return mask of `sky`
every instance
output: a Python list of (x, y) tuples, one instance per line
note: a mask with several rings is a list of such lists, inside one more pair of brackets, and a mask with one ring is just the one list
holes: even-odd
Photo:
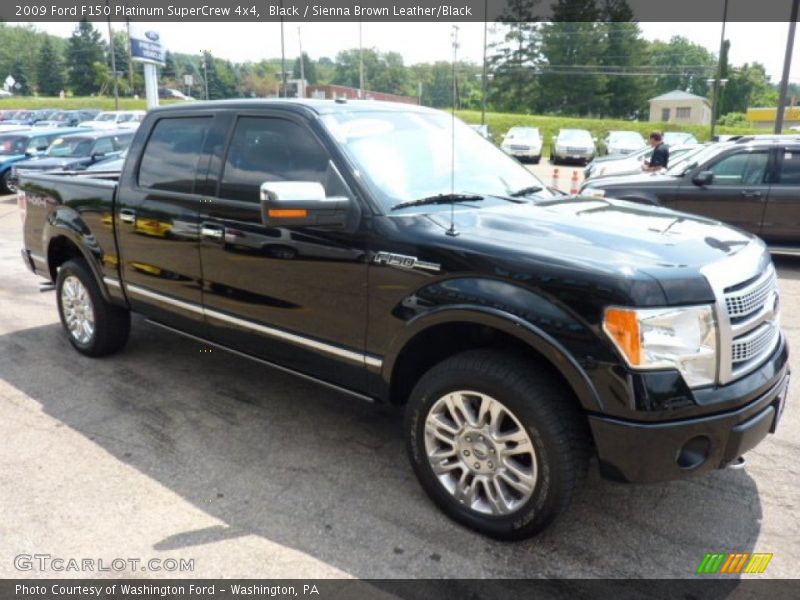
[[(216, 56), (238, 62), (280, 57), (280, 23), (153, 23), (169, 50), (186, 53), (199, 53), (206, 49)], [(383, 52), (396, 51), (403, 56), (405, 64), (452, 59), (451, 23), (426, 22), (422, 23), (364, 23), (362, 29), (363, 47), (374, 47)], [(789, 23), (751, 23), (731, 22), (726, 25), (726, 38), (731, 41), (730, 61), (735, 67), (749, 61), (763, 63), (774, 83), (781, 79)], [(358, 47), (359, 23), (287, 23), (285, 27), (285, 50), (288, 60), (298, 56), (300, 37), (303, 49), (313, 60), (325, 56), (333, 58), (340, 50)], [(644, 38), (667, 40), (677, 33), (717, 54), (720, 45), (721, 23), (640, 23)], [(480, 23), (460, 23), (458, 59), (482, 63), (484, 24)], [(35, 23), (36, 28), (64, 37), (69, 36), (75, 25), (70, 23)], [(800, 43), (795, 43), (790, 81), (800, 82)], [(103, 34), (107, 31), (104, 24), (99, 24)]]

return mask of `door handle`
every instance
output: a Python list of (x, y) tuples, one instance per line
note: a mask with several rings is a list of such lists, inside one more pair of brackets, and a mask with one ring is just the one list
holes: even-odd
[(753, 191), (745, 190), (741, 192), (742, 197), (753, 198), (760, 198), (763, 194), (759, 191)]
[(120, 219), (123, 223), (134, 224), (135, 222), (135, 211), (132, 209), (120, 209), (119, 214)]
[(200, 231), (201, 237), (216, 240), (222, 240), (224, 235), (224, 228), (219, 226), (207, 224), (202, 224)]

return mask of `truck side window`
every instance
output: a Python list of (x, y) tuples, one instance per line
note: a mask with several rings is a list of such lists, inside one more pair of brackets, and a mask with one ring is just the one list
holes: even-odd
[(177, 117), (160, 119), (155, 126), (143, 152), (138, 177), (140, 187), (184, 193), (192, 193), (196, 176), (197, 165), (203, 148), (205, 138), (211, 123), (211, 117), (200, 117), (184, 118)]
[(261, 184), (268, 181), (308, 181), (319, 182), (325, 187), (327, 195), (346, 194), (342, 189), (334, 189), (339, 181), (329, 169), (329, 155), (307, 129), (290, 121), (277, 118), (239, 117), (227, 155), (219, 191), (219, 197), (244, 201), (259, 202)]
[(107, 138), (98, 139), (92, 151), (93, 153), (104, 154), (113, 152), (114, 148), (112, 138)]
[(778, 183), (786, 185), (796, 185), (800, 184), (800, 149), (788, 149), (783, 152), (781, 165), (780, 176)]
[(742, 152), (724, 158), (711, 167), (714, 177), (713, 184), (718, 185), (757, 185), (763, 183), (768, 159), (768, 152)]

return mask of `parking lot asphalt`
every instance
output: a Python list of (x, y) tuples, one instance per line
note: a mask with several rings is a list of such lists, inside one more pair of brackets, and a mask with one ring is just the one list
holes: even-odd
[[(749, 454), (746, 470), (725, 470), (685, 481), (646, 485), (620, 485), (599, 479), (595, 464), (565, 518), (539, 538), (517, 543), (493, 542), (453, 523), (434, 508), (416, 482), (404, 453), (400, 412), (367, 404), (219, 351), (201, 352), (202, 346), (135, 318), (130, 342), (122, 354), (93, 360), (75, 353), (60, 330), (54, 292), (42, 292), (20, 259), (21, 227), (14, 197), (0, 197), (0, 515), (0, 577), (226, 577), (502, 578), (531, 577), (691, 578), (706, 552), (763, 552), (775, 554), (762, 577), (796, 577), (800, 543), (800, 411), (797, 407), (799, 378), (795, 376), (781, 428)], [(14, 558), (22, 553), (110, 562), (116, 558), (194, 559), (192, 572), (50, 572), (16, 570)], [(800, 259), (778, 259), (784, 323), (791, 345), (800, 347)], [(796, 352), (791, 361), (799, 374)]]

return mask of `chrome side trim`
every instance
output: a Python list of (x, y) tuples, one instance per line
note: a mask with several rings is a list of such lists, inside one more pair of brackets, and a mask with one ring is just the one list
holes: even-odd
[(287, 341), (296, 345), (315, 350), (367, 366), (379, 368), (382, 366), (382, 359), (342, 348), (306, 337), (229, 315), (191, 303), (186, 302), (131, 284), (126, 284), (125, 288), (130, 293), (184, 309), (188, 311), (203, 315), (208, 318), (214, 319), (235, 325), (270, 337)]
[(108, 286), (114, 287), (118, 289), (121, 289), (121, 285), (118, 279), (105, 276), (103, 278), (103, 282)]
[(48, 264), (46, 260), (43, 256), (33, 253), (29, 251), (28, 253), (31, 259), (38, 263), (45, 265)]
[(316, 378), (312, 376), (257, 357), (252, 356), (194, 335), (179, 330), (155, 321), (148, 319), (147, 322), (158, 327), (177, 334), (214, 347), (230, 353), (265, 365), (275, 369), (301, 378), (352, 396), (371, 403), (375, 402), (374, 398), (335, 384)]

